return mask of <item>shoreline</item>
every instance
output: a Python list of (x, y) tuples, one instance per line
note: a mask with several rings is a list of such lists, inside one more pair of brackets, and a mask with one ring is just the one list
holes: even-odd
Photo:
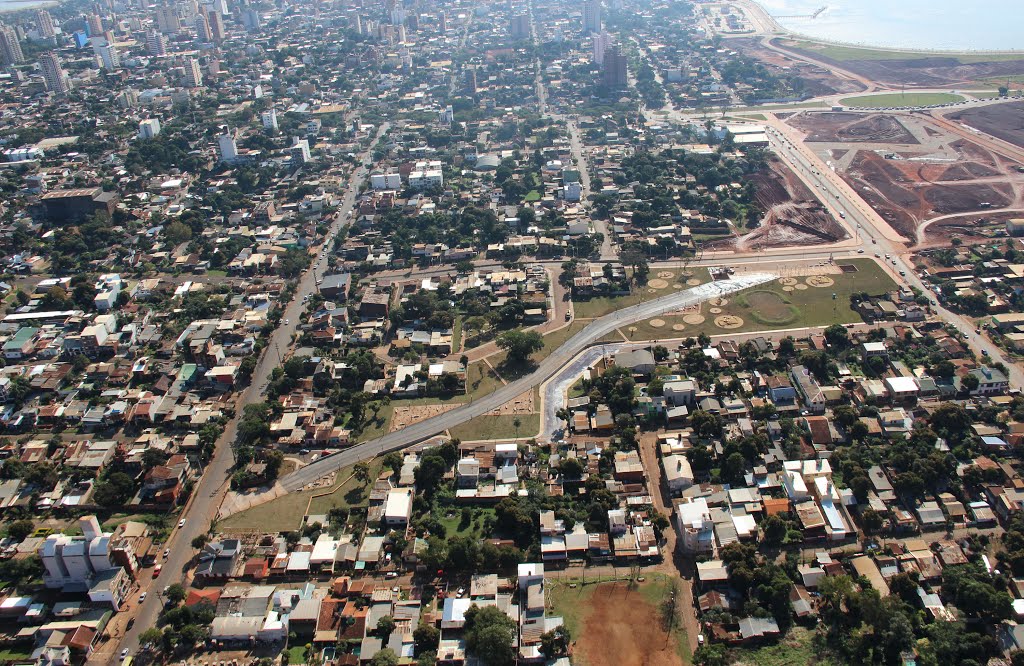
[(756, 0), (732, 0), (727, 3), (741, 7), (750, 21), (752, 15), (757, 18), (749, 22), (770, 26), (772, 30), (760, 33), (764, 36), (796, 39), (826, 46), (835, 46), (862, 50), (912, 54), (949, 56), (964, 55), (974, 56), (983, 55), (1024, 55), (1024, 49), (1001, 49), (997, 50), (977, 49), (933, 49), (883, 46), (826, 39), (798, 32), (783, 26)]
[(0, 6), (0, 14), (5, 14), (37, 9), (49, 8), (57, 6), (61, 4), (63, 0), (5, 0), (4, 4)]

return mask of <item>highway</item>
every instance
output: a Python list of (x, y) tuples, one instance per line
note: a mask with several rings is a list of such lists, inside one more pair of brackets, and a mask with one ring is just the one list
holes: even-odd
[(771, 273), (751, 273), (724, 280), (712, 282), (619, 310), (594, 320), (539, 363), (531, 374), (502, 387), (484, 397), (434, 417), (350, 448), (301, 468), (281, 479), (280, 483), (287, 492), (298, 490), (329, 473), (366, 459), (422, 441), (497, 408), (548, 379), (561, 369), (580, 351), (616, 329), (631, 322), (640, 321), (721, 295), (731, 293), (767, 282), (778, 277)]
[[(232, 447), (244, 405), (260, 402), (272, 371), (279, 366), (295, 333), (305, 306), (304, 297), (316, 291), (316, 282), (327, 269), (323, 262), (332, 250), (335, 236), (348, 222), (371, 161), (372, 149), (391, 126), (384, 122), (360, 159), (360, 166), (351, 173), (346, 194), (313, 264), (300, 278), (294, 297), (285, 308), (281, 323), (272, 334), (248, 385), (236, 398), (236, 416), (229, 421), (217, 442), (212, 459), (197, 482), (189, 501), (182, 513), (186, 523), (171, 533), (166, 545), (170, 552), (167, 558), (161, 561), (163, 571), (154, 579), (140, 581), (142, 590), (149, 590), (147, 597), (134, 613), (119, 613), (114, 620), (119, 624), (134, 618), (134, 625), (124, 633), (118, 649), (127, 649), (134, 655), (137, 651), (139, 634), (155, 625), (163, 603), (162, 590), (173, 583), (184, 583), (196, 551), (190, 545), (196, 537), (207, 534), (228, 489), (234, 463)], [(117, 664), (119, 653), (106, 654), (105, 650), (92, 656), (94, 660)], [(113, 635), (120, 627), (112, 627), (110, 631)], [(110, 641), (107, 645), (116, 645), (116, 641)]]

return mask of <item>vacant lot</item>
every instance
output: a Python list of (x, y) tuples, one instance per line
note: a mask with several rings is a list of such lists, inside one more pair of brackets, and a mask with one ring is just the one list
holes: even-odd
[[(705, 268), (687, 268), (685, 272), (681, 268), (662, 271), (650, 271), (648, 284), (641, 288), (634, 287), (632, 292), (628, 295), (612, 297), (599, 297), (573, 303), (576, 319), (597, 318), (618, 310), (676, 292), (687, 287), (688, 280), (698, 280), (702, 283), (707, 282), (709, 278)], [(660, 273), (665, 273), (665, 277), (659, 277)]]
[(898, 93), (857, 96), (840, 100), (842, 105), (873, 108), (878, 107), (925, 106), (963, 101), (963, 96), (947, 93), (936, 93), (904, 92)]
[[(356, 480), (352, 475), (353, 467), (345, 467), (337, 473), (333, 486), (329, 489), (305, 490), (290, 493), (225, 518), (218, 527), (223, 532), (275, 532), (297, 530), (308, 511), (315, 514), (327, 513), (331, 508), (361, 506), (366, 505), (368, 485)], [(370, 479), (375, 480), (382, 467), (380, 459), (370, 461)]]
[[(524, 414), (519, 416), (503, 415), (486, 415), (477, 417), (455, 427), (450, 430), (452, 436), (463, 441), (470, 441), (500, 439), (511, 439), (515, 437), (526, 439), (535, 437), (540, 429), (540, 414)], [(515, 425), (517, 418), (520, 424), (518, 430)]]
[(1024, 114), (1024, 102), (1005, 103), (989, 105), (956, 112), (947, 116), (949, 119), (959, 121), (981, 131), (1018, 146), (1024, 147), (1024, 123), (1021, 119)]
[(668, 592), (668, 581), (662, 577), (631, 587), (626, 582), (604, 583), (571, 588), (564, 584), (549, 586), (548, 599), (554, 614), (562, 616), (575, 644), (572, 662), (586, 666), (665, 666), (691, 663), (685, 635), (680, 628), (666, 631), (661, 605)]

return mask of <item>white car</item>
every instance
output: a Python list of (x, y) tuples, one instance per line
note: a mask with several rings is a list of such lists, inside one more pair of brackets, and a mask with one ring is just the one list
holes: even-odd
[(179, 521), (178, 526), (178, 528), (180, 528), (184, 527), (186, 523), (186, 519), (184, 518), (183, 518)]
[(139, 603), (140, 603), (144, 602), (147, 596), (147, 594), (148, 593), (144, 592), (139, 596)]
[(128, 648), (124, 648), (121, 652), (120, 656), (123, 659), (127, 657), (129, 653), (129, 649)]

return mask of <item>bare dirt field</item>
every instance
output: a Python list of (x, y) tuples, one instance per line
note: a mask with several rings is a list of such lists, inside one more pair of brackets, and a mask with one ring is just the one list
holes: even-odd
[(487, 413), (487, 415), (515, 415), (530, 414), (535, 412), (534, 403), (535, 391), (532, 389), (518, 396), (514, 399)]
[(446, 403), (441, 404), (398, 406), (394, 408), (393, 416), (390, 427), (390, 433), (439, 415), (461, 405), (458, 403)]
[(974, 128), (1020, 147), (1024, 147), (1024, 102), (1013, 102), (1001, 104), (995, 104), (963, 110), (947, 115), (948, 119), (961, 122)]
[(588, 666), (676, 666), (682, 662), (675, 639), (663, 629), (658, 610), (641, 591), (629, 588), (628, 584), (620, 582), (599, 585), (588, 595), (586, 616), (580, 620), (582, 625), (578, 630), (575, 651), (580, 662)]
[(764, 47), (758, 38), (731, 39), (729, 44), (745, 55), (759, 61), (774, 74), (785, 77), (799, 77), (804, 83), (804, 93), (812, 97), (824, 96), (841, 93), (860, 92), (865, 89), (857, 82), (835, 76), (831, 71), (802, 61)]
[(807, 133), (806, 141), (811, 142), (855, 143), (862, 142), (904, 144), (918, 144), (919, 142), (896, 117), (880, 114), (869, 115), (837, 112), (828, 113), (803, 114), (796, 116), (791, 124)]
[(959, 238), (961, 242), (966, 245), (978, 242), (990, 241), (995, 233), (1004, 231), (1006, 220), (1024, 217), (1021, 212), (1009, 212), (981, 214), (973, 212), (936, 221), (925, 228), (920, 241), (920, 247), (939, 247), (948, 245), (953, 238)]
[(833, 164), (834, 168), (891, 226), (908, 239), (918, 241), (918, 226), (933, 218), (964, 213), (982, 217), (987, 211), (1003, 208), (1019, 208), (1024, 200), (1024, 174), (1017, 171), (1017, 164), (995, 154), (984, 147), (947, 130), (926, 116), (903, 114), (796, 113), (786, 121), (807, 135), (806, 144)]
[(846, 238), (846, 231), (821, 204), (815, 196), (792, 171), (776, 159), (772, 159), (770, 170), (751, 176), (756, 186), (756, 199), (759, 207), (765, 212), (757, 229), (717, 246), (723, 248), (730, 245), (738, 249), (755, 249), (811, 243), (830, 243)]
[(822, 48), (801, 47), (805, 43), (784, 39), (776, 39), (772, 42), (796, 53), (805, 55), (816, 60), (832, 64), (876, 82), (898, 86), (938, 87), (954, 84), (978, 81), (996, 77), (1024, 74), (1024, 61), (1018, 60), (975, 61), (963, 62), (958, 57), (937, 55), (929, 57), (917, 57), (901, 59), (857, 59), (844, 57), (840, 60), (831, 56), (831, 51), (846, 52), (843, 48), (835, 49), (826, 46)]

